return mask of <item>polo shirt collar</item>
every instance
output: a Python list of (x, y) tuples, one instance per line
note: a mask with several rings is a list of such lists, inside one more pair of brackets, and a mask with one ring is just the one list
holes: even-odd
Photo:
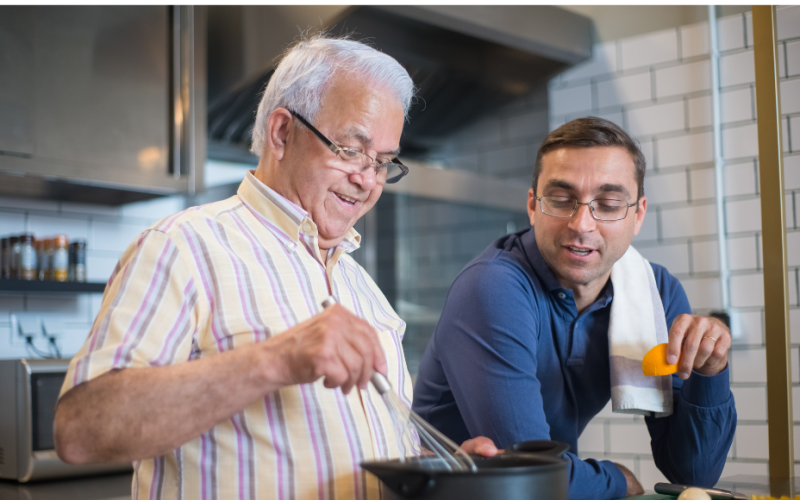
[(521, 235), (520, 239), (527, 258), (532, 267), (546, 288), (548, 292), (559, 291), (564, 290), (561, 284), (559, 283), (552, 270), (544, 259), (538, 248), (535, 238), (534, 228), (532, 226), (531, 229)]
[[(255, 177), (255, 170), (249, 170), (239, 187), (237, 193), (244, 203), (260, 217), (267, 220), (288, 238), (296, 243), (300, 242), (301, 236), (316, 239), (318, 235), (316, 223), (312, 220), (308, 212), (275, 191)], [(351, 227), (338, 247), (349, 253), (360, 247), (361, 235)]]

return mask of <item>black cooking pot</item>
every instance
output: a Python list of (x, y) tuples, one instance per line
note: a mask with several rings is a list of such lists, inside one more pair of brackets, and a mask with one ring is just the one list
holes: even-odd
[(382, 497), (387, 500), (415, 499), (428, 500), (446, 499), (451, 500), (486, 500), (491, 499), (514, 500), (568, 500), (567, 460), (562, 456), (570, 448), (566, 444), (554, 441), (539, 440), (518, 443), (508, 448), (504, 453), (491, 457), (472, 456), (478, 472), (455, 472), (442, 469), (441, 460), (433, 457), (416, 457), (402, 461), (398, 459), (387, 461), (371, 461), (361, 463), (361, 467), (378, 477), (381, 481)]

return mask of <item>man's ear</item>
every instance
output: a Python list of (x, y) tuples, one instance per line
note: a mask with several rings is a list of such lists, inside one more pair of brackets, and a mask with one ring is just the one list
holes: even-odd
[(267, 138), (265, 147), (269, 149), (273, 158), (280, 161), (284, 157), (286, 150), (286, 146), (290, 139), (290, 135), (295, 129), (292, 127), (293, 117), (287, 109), (283, 108), (277, 108), (270, 116), (268, 120), (267, 131)]
[[(638, 210), (639, 211), (635, 212), (636, 219), (634, 232), (634, 236), (639, 234), (640, 230), (642, 226), (645, 215), (647, 208), (647, 200), (646, 196), (642, 196), (638, 201)], [(636, 210), (636, 207), (630, 207), (635, 210)]]
[(527, 210), (529, 217), (529, 219), (531, 226), (534, 226), (535, 215), (536, 213), (535, 207), (536, 205), (535, 194), (532, 188), (528, 191)]

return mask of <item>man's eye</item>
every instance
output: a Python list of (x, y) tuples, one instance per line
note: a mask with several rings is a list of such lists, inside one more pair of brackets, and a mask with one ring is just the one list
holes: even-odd
[(604, 213), (613, 213), (617, 212), (623, 208), (623, 206), (620, 202), (612, 201), (598, 201), (597, 204), (597, 209)]
[(556, 208), (561, 208), (570, 207), (574, 204), (573, 200), (569, 198), (557, 197), (551, 197), (550, 200), (551, 205)]
[(345, 159), (355, 159), (357, 158), (362, 154), (358, 151), (353, 149), (347, 148), (343, 148), (340, 150), (342, 155)]

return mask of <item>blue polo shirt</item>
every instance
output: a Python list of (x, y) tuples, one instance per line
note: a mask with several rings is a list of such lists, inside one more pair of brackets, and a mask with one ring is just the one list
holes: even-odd
[[(499, 239), (465, 267), (450, 288), (440, 321), (422, 359), (414, 393), (413, 410), (458, 443), (477, 436), (488, 436), (501, 448), (523, 440), (551, 439), (569, 443), (569, 497), (573, 500), (622, 498), (626, 492), (626, 481), (620, 470), (612, 462), (578, 458), (578, 438), (590, 420), (610, 401), (608, 326), (613, 289), (610, 279), (595, 302), (578, 314), (572, 291), (561, 286), (539, 252), (532, 228)], [(694, 372), (686, 382), (673, 375), (674, 413), (666, 418), (645, 417), (656, 465), (671, 482), (710, 487), (718, 481), (735, 432), (736, 413), (727, 369), (711, 378)], [(681, 284), (661, 266), (652, 264), (668, 325), (680, 314), (692, 312)]]

